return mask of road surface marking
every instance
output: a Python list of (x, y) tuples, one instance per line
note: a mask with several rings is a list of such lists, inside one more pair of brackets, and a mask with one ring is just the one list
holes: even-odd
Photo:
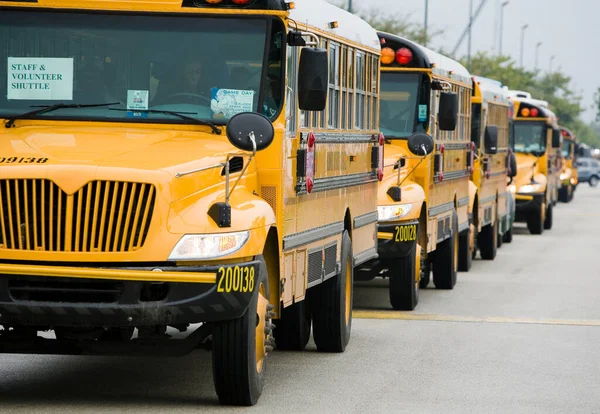
[(576, 326), (595, 326), (600, 327), (600, 320), (580, 320), (558, 319), (544, 319), (522, 318), (498, 317), (481, 317), (463, 316), (409, 313), (389, 310), (378, 310), (374, 311), (364, 310), (353, 310), (353, 318), (358, 319), (387, 319), (404, 320), (427, 321), (457, 322), (472, 323), (488, 323), (511, 324), (555, 325)]

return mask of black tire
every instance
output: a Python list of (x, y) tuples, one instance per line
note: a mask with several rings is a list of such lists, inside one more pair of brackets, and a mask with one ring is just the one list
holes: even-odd
[(458, 220), (456, 211), (453, 211), (452, 219), (452, 233), (451, 237), (438, 244), (434, 255), (433, 264), (433, 281), (437, 289), (453, 289), (456, 283), (458, 267)]
[[(272, 328), (270, 307), (268, 303), (268, 281), (266, 264), (262, 261), (250, 305), (243, 316), (232, 320), (216, 322), (213, 328), (212, 341), (213, 378), (216, 392), (220, 403), (225, 405), (250, 406), (256, 404), (263, 390), (268, 352), (272, 346)], [(257, 361), (257, 342), (265, 347), (264, 357)]]
[(592, 187), (596, 187), (598, 184), (599, 178), (596, 176), (591, 176), (588, 182), (589, 186)]
[(341, 269), (340, 273), (308, 291), (310, 303), (311, 314), (313, 322), (313, 335), (318, 351), (325, 352), (344, 352), (350, 338), (352, 321), (353, 277), (352, 251), (351, 240), (347, 231), (344, 231), (342, 238), (341, 261)]
[(542, 235), (544, 228), (543, 211), (546, 207), (544, 202), (538, 210), (530, 212), (527, 216), (527, 227), (531, 234), (536, 235)]
[(473, 252), (472, 252), (470, 239), (471, 239), (471, 227), (459, 234), (459, 248), (458, 267), (458, 271), (464, 272), (468, 272), (472, 266)]
[(500, 223), (498, 226), (497, 243), (497, 248), (501, 248), (501, 247), (503, 243), (503, 236), (504, 235), (500, 234)]
[(568, 187), (561, 187), (559, 190), (559, 192), (558, 197), (559, 201), (566, 203), (570, 201), (569, 196), (569, 191), (570, 187), (566, 186)]
[(483, 227), (479, 235), (478, 240), (478, 245), (480, 250), (481, 260), (494, 260), (496, 256), (497, 252), (497, 248), (498, 230), (499, 221), (496, 219), (493, 224), (489, 224)]
[[(407, 256), (401, 257), (395, 259), (386, 264), (388, 268), (389, 280), (389, 292), (390, 302), (393, 309), (398, 310), (413, 311), (417, 305), (419, 298), (419, 283), (417, 283), (417, 271), (420, 271), (420, 257), (417, 258), (417, 252), (420, 250), (415, 242), (415, 244)], [(417, 266), (417, 260), (419, 260), (419, 266)]]
[(513, 238), (512, 227), (512, 225), (504, 234), (502, 237), (504, 243), (511, 243)]
[(431, 276), (431, 272), (429, 264), (430, 263), (426, 260), (424, 265), (422, 261), (421, 276), (421, 278), (419, 282), (419, 289), (423, 289), (427, 288), (430, 282)]
[(301, 351), (305, 348), (310, 338), (311, 322), (309, 308), (306, 299), (281, 310), (281, 318), (274, 321), (275, 326), (274, 335), (278, 350)]
[(553, 223), (553, 206), (549, 205), (546, 211), (546, 215), (544, 223), (544, 230), (548, 230), (552, 229)]

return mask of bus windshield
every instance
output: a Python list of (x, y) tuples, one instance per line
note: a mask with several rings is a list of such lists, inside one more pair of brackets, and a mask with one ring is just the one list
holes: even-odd
[(569, 139), (565, 139), (563, 140), (562, 149), (562, 156), (565, 158), (570, 159), (571, 152), (573, 145), (572, 141), (569, 140)]
[[(383, 72), (381, 76), (380, 130), (388, 138), (407, 138), (416, 130), (417, 122), (417, 115), (419, 115), (419, 125), (427, 121), (427, 105), (418, 105), (421, 74), (395, 73), (387, 73)], [(416, 114), (419, 106), (420, 113)]]
[[(151, 15), (111, 14), (10, 10), (3, 10), (0, 15), (0, 117), (7, 118), (52, 105), (94, 104), (99, 106), (78, 108), (65, 107), (34, 116), (47, 119), (115, 120), (125, 122), (187, 122), (166, 112), (170, 111), (221, 124), (238, 112), (259, 112), (271, 118), (279, 113), (282, 102), (281, 50), (284, 28), (276, 19), (270, 34), (266, 18), (251, 19), (182, 15)], [(265, 52), (269, 57), (265, 64)]]
[(541, 122), (521, 122), (514, 122), (514, 148), (516, 152), (539, 154), (543, 154), (546, 149), (546, 135), (547, 127), (545, 123)]

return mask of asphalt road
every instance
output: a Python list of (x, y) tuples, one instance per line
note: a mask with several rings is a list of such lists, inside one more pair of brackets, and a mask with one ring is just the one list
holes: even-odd
[(389, 312), (386, 284), (382, 282), (363, 283), (356, 287), (352, 338), (345, 354), (318, 354), (311, 343), (303, 353), (274, 352), (270, 357), (266, 389), (258, 405), (247, 410), (218, 407), (212, 383), (210, 353), (201, 350), (182, 358), (127, 358), (0, 355), (0, 411), (89, 412), (195, 412), (357, 412), (600, 412), (600, 242), (600, 190), (581, 185), (572, 203), (556, 206), (554, 228), (540, 236), (530, 236), (522, 225), (512, 243), (501, 247), (495, 262), (475, 261), (471, 272), (459, 274), (458, 284), (453, 291), (423, 290), (416, 312)]

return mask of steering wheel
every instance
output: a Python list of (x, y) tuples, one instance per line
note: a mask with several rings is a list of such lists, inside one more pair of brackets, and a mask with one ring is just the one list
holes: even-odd
[(170, 95), (165, 99), (170, 101), (173, 98), (183, 97), (189, 99), (187, 100), (192, 100), (196, 99), (197, 100), (201, 100), (206, 101), (209, 105), (211, 101), (211, 99), (206, 97), (202, 95), (190, 93), (177, 93), (175, 94)]
[[(409, 112), (410, 112), (411, 108), (407, 108), (400, 112), (395, 114), (394, 116), (387, 120), (392, 125), (399, 121), (401, 122), (405, 122), (406, 121), (402, 119), (398, 119), (401, 117)], [(383, 123), (384, 122), (381, 122), (381, 126), (384, 126)]]

